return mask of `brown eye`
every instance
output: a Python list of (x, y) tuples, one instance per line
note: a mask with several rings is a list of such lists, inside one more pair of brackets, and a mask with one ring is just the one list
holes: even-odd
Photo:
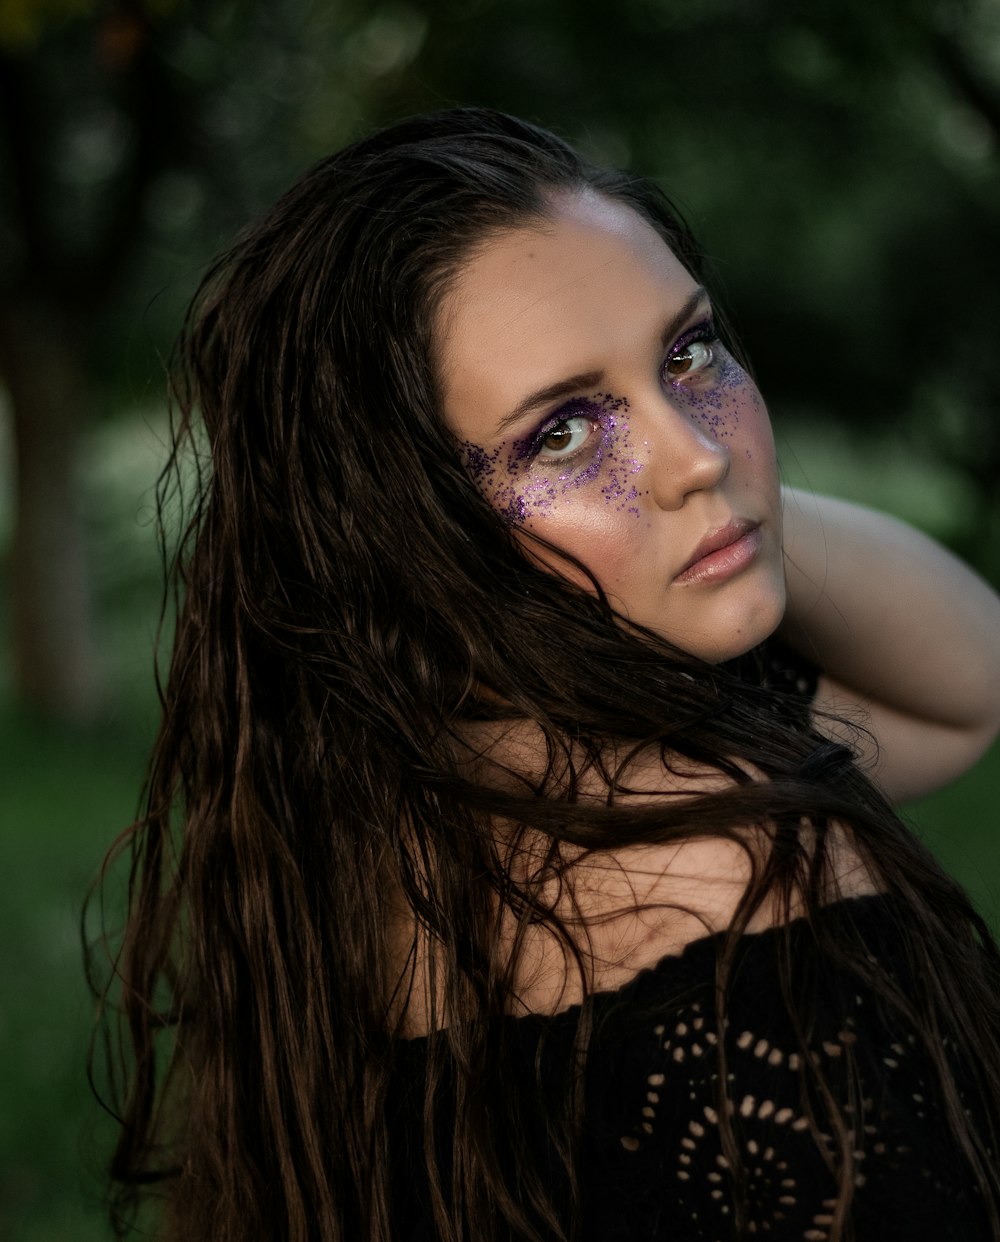
[(568, 456), (581, 447), (595, 426), (593, 420), (580, 415), (557, 421), (539, 440), (539, 455), (543, 457)]
[(665, 373), (672, 378), (678, 378), (702, 370), (711, 364), (714, 355), (710, 345), (707, 341), (691, 341), (673, 354), (668, 358), (664, 368)]
[(565, 422), (559, 424), (547, 433), (542, 442), (543, 446), (551, 451), (560, 452), (572, 441), (572, 433)]

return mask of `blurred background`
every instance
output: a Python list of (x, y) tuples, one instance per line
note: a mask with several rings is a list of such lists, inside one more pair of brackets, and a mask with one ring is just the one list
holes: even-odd
[[(931, 531), (1000, 583), (1000, 264), (1000, 3), (996, 0), (827, 0), (821, 5), (736, 0), (324, 0), (107, 0), (0, 0), (0, 877), (0, 1237), (18, 1242), (85, 1242), (111, 1238), (101, 1210), (101, 1174), (110, 1132), (88, 1091), (83, 1065), (94, 1011), (81, 972), (79, 909), (107, 846), (133, 816), (156, 715), (152, 658), (160, 595), (152, 490), (164, 453), (164, 358), (207, 259), (308, 164), (384, 120), (457, 102), (497, 105), (559, 130), (595, 158), (657, 176), (703, 240), (774, 416), (784, 474), (790, 482), (875, 503)], [(907, 811), (919, 831), (969, 888), (994, 927), (1000, 920), (1000, 750), (955, 786)]]

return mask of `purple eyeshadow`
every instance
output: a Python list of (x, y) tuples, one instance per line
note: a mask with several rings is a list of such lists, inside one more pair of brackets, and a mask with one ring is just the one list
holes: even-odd
[[(608, 479), (600, 491), (606, 503), (639, 516), (637, 489), (628, 479), (642, 469), (642, 463), (632, 454), (629, 425), (623, 416), (629, 407), (627, 398), (597, 393), (593, 398), (573, 402), (562, 408), (529, 437), (499, 446), (491, 452), (471, 442), (462, 445), (465, 463), (470, 475), (509, 525), (523, 523), (529, 515), (550, 512), (560, 498), (595, 481), (604, 473)], [(562, 465), (556, 459), (539, 459), (538, 455), (546, 435), (563, 421), (580, 417), (590, 418), (599, 428), (600, 440), (584, 468), (575, 468), (572, 458)], [(532, 470), (537, 476), (525, 480), (523, 475)]]

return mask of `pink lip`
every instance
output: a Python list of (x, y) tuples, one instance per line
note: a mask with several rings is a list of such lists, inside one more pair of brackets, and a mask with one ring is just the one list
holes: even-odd
[(735, 519), (703, 539), (679, 573), (674, 577), (674, 582), (680, 584), (723, 580), (741, 571), (756, 557), (763, 542), (758, 524), (742, 519)]

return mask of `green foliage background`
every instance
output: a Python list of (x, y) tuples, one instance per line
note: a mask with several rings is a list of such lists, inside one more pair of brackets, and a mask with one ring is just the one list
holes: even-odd
[[(834, 0), (822, 6), (740, 0), (623, 0), (613, 7), (590, 0), (437, 0), (105, 3), (76, 0), (0, 0), (0, 69), (5, 147), (0, 148), (0, 311), (30, 285), (58, 312), (69, 305), (88, 384), (79, 475), (103, 697), (88, 727), (55, 724), (13, 702), (8, 666), (0, 662), (0, 870), (7, 879), (0, 924), (0, 1236), (23, 1242), (82, 1242), (110, 1237), (99, 1203), (109, 1129), (89, 1094), (83, 1069), (92, 1011), (83, 982), (77, 927), (83, 896), (111, 839), (133, 816), (155, 712), (151, 662), (159, 596), (151, 491), (163, 450), (162, 359), (205, 262), (246, 219), (271, 201), (304, 166), (375, 124), (414, 111), (468, 101), (501, 106), (561, 130), (597, 158), (657, 175), (704, 239), (772, 410), (787, 479), (882, 505), (933, 531), (1000, 582), (1000, 381), (995, 344), (1000, 288), (993, 274), (1000, 206), (1000, 7), (995, 0)], [(998, 924), (1000, 752), (995, 749), (970, 776), (911, 811), (916, 824)], [(0, 403), (0, 558), (12, 539), (15, 448)], [(28, 237), (18, 206), (25, 169), (13, 156), (15, 131), (30, 138), (36, 232)], [(41, 268), (34, 236), (45, 234)]]

